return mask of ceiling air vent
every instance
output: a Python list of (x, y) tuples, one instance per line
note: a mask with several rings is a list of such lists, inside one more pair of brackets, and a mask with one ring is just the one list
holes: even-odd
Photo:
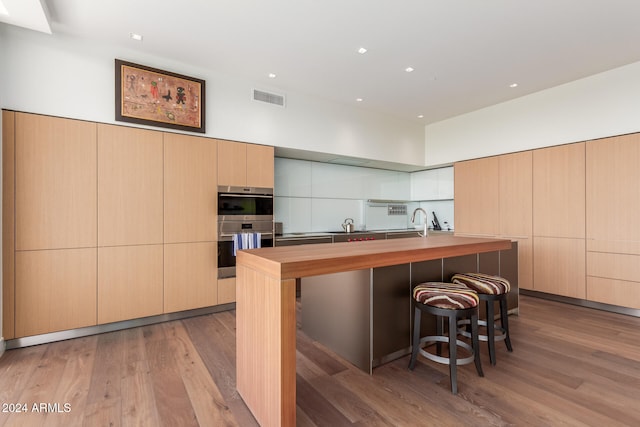
[(285, 96), (254, 89), (253, 92), (253, 100), (259, 101), (283, 107), (285, 106)]

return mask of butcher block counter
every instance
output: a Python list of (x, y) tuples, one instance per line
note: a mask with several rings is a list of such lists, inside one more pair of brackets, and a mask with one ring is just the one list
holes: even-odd
[(239, 251), (237, 255), (236, 304), (236, 320), (237, 390), (259, 423), (264, 426), (295, 426), (296, 422), (296, 308), (296, 279), (298, 278), (374, 268), (508, 250), (513, 247), (510, 240), (463, 237), (442, 235), (425, 238), (414, 238), (360, 242), (276, 247)]

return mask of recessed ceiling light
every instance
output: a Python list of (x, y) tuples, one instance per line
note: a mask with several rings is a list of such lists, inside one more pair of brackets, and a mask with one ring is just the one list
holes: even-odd
[(363, 98), (356, 98), (357, 103), (358, 102), (362, 102), (363, 100)]
[(130, 38), (137, 41), (141, 41), (143, 40), (143, 36), (139, 34), (131, 32), (130, 34)]
[(276, 74), (274, 73), (270, 73), (269, 72), (268, 77), (272, 79), (276, 78)]
[(518, 86), (518, 85), (517, 83), (513, 83), (509, 85), (510, 88), (514, 88)]
[(406, 69), (405, 67), (405, 71), (408, 73), (415, 71), (413, 70), (415, 69), (411, 67), (407, 67)]
[(363, 47), (361, 47), (358, 49), (358, 53), (363, 54), (367, 52), (367, 49)]
[(424, 115), (420, 114), (421, 115), (416, 116), (421, 119), (424, 118)]

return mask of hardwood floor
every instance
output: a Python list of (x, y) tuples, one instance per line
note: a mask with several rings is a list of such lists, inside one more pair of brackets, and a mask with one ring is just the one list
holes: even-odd
[[(492, 426), (511, 425), (534, 426), (640, 426), (640, 319), (528, 297), (521, 295), (519, 316), (510, 316), (514, 353), (508, 353), (503, 343), (498, 343), (496, 367), (489, 366), (486, 345), (481, 347), (485, 378), (478, 377), (472, 364), (459, 368), (459, 395), (450, 395), (447, 367), (420, 358), (414, 371), (407, 370), (408, 356), (379, 367), (369, 376), (299, 333), (297, 350), (297, 419), (300, 426), (372, 426), (455, 425)], [(235, 312), (225, 312), (55, 343), (7, 351), (0, 360), (0, 426), (253, 426), (257, 424), (235, 389)]]

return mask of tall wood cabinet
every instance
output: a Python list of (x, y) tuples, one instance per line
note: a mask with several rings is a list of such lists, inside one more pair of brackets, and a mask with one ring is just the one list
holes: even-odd
[(500, 162), (498, 157), (484, 158), (456, 163), (454, 167), (454, 192), (455, 196), (454, 211), (456, 234), (487, 236), (497, 236), (499, 232), (499, 205), (500, 177), (499, 168)]
[[(92, 325), (96, 324), (96, 198), (96, 127), (94, 123), (19, 113), (7, 114), (3, 118), (14, 119), (14, 139), (15, 189), (14, 200), (5, 200), (7, 210), (15, 205), (14, 238), (14, 264), (6, 267), (14, 269), (14, 282), (5, 282), (3, 286), (14, 287), (14, 329), (5, 336), (22, 336)], [(4, 165), (11, 159), (4, 159)]]
[(585, 272), (585, 176), (586, 172), (585, 153), (585, 143), (568, 144), (533, 151), (533, 218), (534, 290), (581, 299), (586, 299)]
[(499, 205), (500, 237), (518, 241), (518, 287), (524, 289), (533, 289), (533, 250), (532, 227), (532, 206), (533, 202), (532, 193), (533, 180), (532, 167), (532, 155), (530, 151), (516, 153), (499, 156), (500, 182), (499, 186), (500, 190)]
[(16, 250), (58, 249), (96, 246), (96, 140), (96, 123), (20, 113), (16, 113), (16, 150), (15, 154), (16, 176)]
[(254, 187), (273, 188), (274, 184), (274, 147), (221, 140), (218, 140), (218, 184), (226, 186), (245, 186)]
[(112, 125), (98, 124), (98, 246), (113, 246), (163, 243), (163, 137), (161, 132)]
[[(210, 306), (218, 304), (217, 267), (217, 221), (218, 147), (215, 139), (31, 114), (2, 111), (3, 173), (3, 337), (10, 339)], [(257, 179), (252, 173), (273, 169), (273, 147), (257, 148), (268, 160), (255, 160), (251, 144), (238, 144), (244, 151), (244, 176), (242, 185), (273, 186), (273, 175)], [(222, 301), (229, 302), (232, 293), (227, 285), (222, 293)], [(230, 158), (220, 163), (233, 165), (236, 161)]]
[(640, 133), (591, 141), (587, 142), (586, 149), (587, 178), (586, 183), (586, 207), (587, 273), (586, 292), (588, 300), (640, 309), (640, 223), (638, 219), (640, 210), (640, 153)]
[(454, 205), (455, 213), (456, 235), (499, 237), (518, 241), (519, 272), (518, 277), (518, 286), (529, 289), (532, 287), (532, 243), (531, 234), (532, 224), (531, 217), (532, 158), (530, 151), (455, 163), (454, 169), (455, 201)]
[(98, 324), (159, 314), (163, 312), (163, 139), (161, 132), (112, 125), (98, 124)]
[(165, 244), (164, 249), (164, 312), (172, 312), (209, 306), (217, 304), (217, 162), (217, 141), (207, 138), (165, 133), (164, 137), (165, 161), (164, 186), (165, 190), (164, 215)]

